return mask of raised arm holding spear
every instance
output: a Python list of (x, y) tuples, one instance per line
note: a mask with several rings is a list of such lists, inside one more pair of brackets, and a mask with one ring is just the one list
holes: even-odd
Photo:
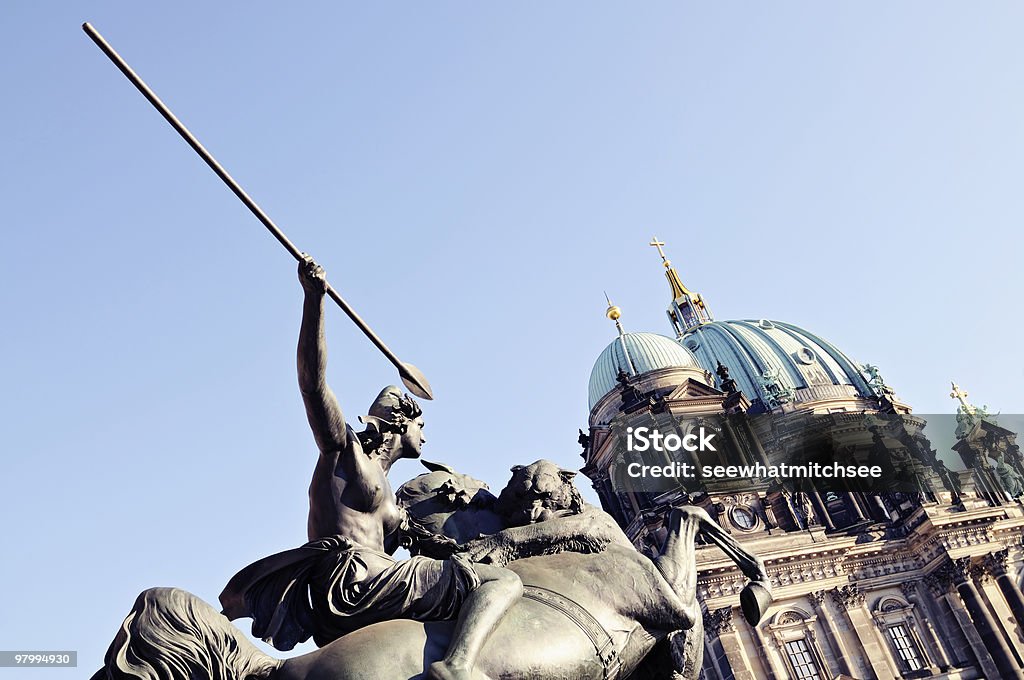
[[(287, 237), (270, 218), (192, 134), (91, 24), (86, 21), (81, 28), (206, 163), (292, 256), (298, 263), (307, 258)], [(331, 285), (326, 283), (326, 295), (335, 301), (365, 335), (397, 369), (404, 384), (416, 396), (427, 399), (434, 399), (431, 387), (422, 372), (413, 365), (400, 360)]]

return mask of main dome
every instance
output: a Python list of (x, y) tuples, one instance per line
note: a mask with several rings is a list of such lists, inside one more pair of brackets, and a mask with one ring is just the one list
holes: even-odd
[(657, 369), (678, 367), (687, 368), (702, 368), (701, 364), (693, 354), (671, 338), (658, 334), (642, 333), (624, 333), (617, 337), (601, 352), (593, 367), (589, 384), (589, 405), (591, 409), (607, 394), (617, 387), (616, 377), (621, 370), (638, 375)]
[[(719, 362), (729, 369), (731, 376), (750, 400), (758, 398), (768, 401), (762, 377), (769, 374), (781, 388), (792, 391), (794, 401), (799, 402), (831, 397), (856, 396), (870, 398), (875, 395), (862, 374), (859, 366), (831, 343), (793, 324), (762, 319), (754, 320), (712, 321), (688, 330), (678, 341), (691, 352), (705, 369), (715, 372)], [(716, 376), (716, 384), (722, 380)]]

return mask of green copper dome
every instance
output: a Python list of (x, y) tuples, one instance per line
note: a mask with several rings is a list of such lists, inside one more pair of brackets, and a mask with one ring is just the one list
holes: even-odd
[(611, 342), (602, 352), (596, 361), (592, 370), (589, 385), (589, 405), (591, 409), (607, 394), (617, 388), (616, 378), (620, 370), (635, 376), (657, 369), (677, 367), (700, 368), (700, 364), (692, 353), (670, 338), (652, 333), (623, 333)]
[(868, 385), (857, 364), (831, 343), (793, 324), (763, 320), (712, 321), (688, 330), (677, 342), (693, 353), (702, 367), (714, 372), (719, 362), (729, 369), (731, 376), (750, 400), (761, 398), (767, 402), (769, 398), (764, 384), (766, 376), (795, 402), (831, 397), (871, 397), (875, 394)]

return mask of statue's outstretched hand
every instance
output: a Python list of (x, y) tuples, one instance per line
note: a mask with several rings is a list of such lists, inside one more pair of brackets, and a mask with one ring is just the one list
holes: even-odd
[(526, 557), (564, 552), (591, 553), (603, 552), (613, 542), (632, 549), (631, 544), (609, 514), (591, 506), (586, 506), (580, 511), (559, 511), (550, 519), (521, 526), (509, 527), (495, 534), (467, 542), (463, 546), (465, 556), (474, 562), (504, 566), (513, 561)]
[(402, 536), (401, 545), (406, 548), (413, 554), (419, 554), (436, 559), (445, 559), (450, 558), (452, 554), (462, 551), (463, 547), (452, 538), (432, 532), (419, 522), (406, 513), (401, 530)]
[(515, 558), (515, 548), (514, 543), (506, 530), (496, 534), (469, 541), (461, 546), (463, 553), (471, 562), (504, 566)]
[(304, 253), (302, 258), (299, 262), (298, 271), (300, 281), (304, 290), (308, 293), (323, 295), (326, 291), (327, 287), (327, 280), (325, 271), (312, 257)]

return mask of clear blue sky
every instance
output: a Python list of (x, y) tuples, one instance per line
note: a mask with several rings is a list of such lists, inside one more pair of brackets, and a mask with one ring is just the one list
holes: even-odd
[[(1014, 2), (556, 3), (177, 3), (21, 1), (0, 7), (4, 148), (0, 170), (5, 242), (2, 252), (3, 452), (0, 493), (5, 545), (0, 566), (0, 649), (77, 649), (81, 668), (34, 672), (41, 678), (83, 677), (94, 669), (137, 592), (152, 585), (177, 585), (213, 602), (228, 577), (251, 560), (304, 542), (307, 483), (316, 455), (295, 383), (294, 355), (301, 296), (292, 261), (78, 29), (82, 20), (93, 22), (294, 239), (323, 263), (332, 281), (402, 357), (426, 371), (438, 398), (426, 408), (427, 459), (443, 460), (501, 487), (510, 465), (544, 457), (577, 468), (576, 429), (587, 424), (586, 386), (592, 362), (614, 333), (603, 314), (605, 289), (623, 309), (626, 328), (667, 333), (667, 288), (650, 237), (662, 237), (686, 284), (703, 293), (718, 318), (772, 318), (796, 323), (829, 339), (857, 360), (872, 363), (918, 413), (950, 413), (950, 379), (996, 411), (1022, 411), (1021, 313), (1024, 128), (1024, 6)], [(329, 321), (330, 380), (352, 419), (395, 373), (335, 309)], [(405, 461), (392, 472), (397, 482), (419, 473), (418, 464)], [(0, 680), (23, 672), (0, 668)]]

